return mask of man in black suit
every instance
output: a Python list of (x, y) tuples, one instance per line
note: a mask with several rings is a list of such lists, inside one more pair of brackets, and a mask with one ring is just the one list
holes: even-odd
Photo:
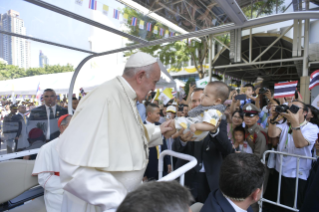
[(266, 171), (265, 166), (261, 162), (258, 156), (253, 154), (243, 153), (233, 153), (235, 154), (230, 154), (226, 157), (221, 166), (219, 184), (220, 188), (215, 190), (211, 192), (206, 201), (200, 212), (238, 212), (242, 211), (253, 212), (252, 208), (249, 206), (255, 203), (260, 199), (264, 180)]
[[(149, 148), (149, 162), (144, 175), (144, 180), (158, 180), (158, 159), (160, 152), (164, 151), (164, 150), (168, 149), (167, 146), (165, 139), (163, 139), (163, 145), (161, 145), (154, 147)], [(160, 117), (160, 109), (158, 105), (151, 103), (149, 103), (146, 109), (146, 114), (147, 116), (145, 121), (144, 124), (151, 124), (160, 125), (159, 121)], [(164, 159), (164, 169), (163, 176), (170, 172), (171, 172), (171, 165), (169, 156), (165, 156)]]
[(68, 113), (67, 109), (64, 108), (56, 104), (57, 97), (55, 91), (52, 89), (46, 89), (43, 94), (44, 104), (31, 110), (31, 111), (28, 124), (28, 128), (29, 132), (31, 129), (29, 128), (35, 128), (29, 126), (29, 122), (31, 125), (33, 121), (40, 121), (39, 124), (44, 124), (42, 125), (37, 127), (42, 129), (45, 134), (47, 142), (52, 140), (58, 137), (60, 134), (57, 124), (59, 117)]
[(26, 107), (22, 104), (18, 106), (18, 114), (13, 116), (12, 119), (13, 122), (17, 122), (18, 124), (18, 129), (17, 133), (15, 137), (16, 147), (15, 146), (16, 151), (20, 151), (23, 150), (29, 146), (27, 130), (27, 117), (25, 113), (26, 113)]
[[(196, 166), (185, 174), (185, 185), (190, 188), (195, 200), (198, 202), (204, 203), (210, 192), (218, 188), (219, 172), (223, 158), (234, 151), (230, 142), (227, 136), (227, 124), (226, 120), (222, 120), (218, 129), (218, 125), (214, 132), (210, 132), (204, 140), (197, 142), (193, 142), (191, 133), (189, 132), (183, 135), (183, 129), (173, 137), (179, 136), (174, 140), (173, 147), (174, 151), (194, 156), (198, 162)], [(192, 109), (199, 105), (200, 99), (203, 94), (203, 90), (197, 89), (191, 94), (191, 109)], [(187, 162), (178, 158), (173, 169), (176, 169), (184, 165)], [(228, 89), (227, 84), (223, 88)]]

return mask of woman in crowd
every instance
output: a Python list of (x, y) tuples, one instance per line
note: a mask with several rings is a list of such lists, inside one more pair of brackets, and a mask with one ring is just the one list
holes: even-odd
[(243, 122), (243, 116), (242, 112), (237, 110), (238, 111), (233, 112), (232, 116), (231, 117), (231, 123), (228, 123), (227, 128), (227, 133), (228, 137), (232, 144), (234, 144), (235, 139), (234, 138), (234, 130), (237, 126), (241, 126)]
[(311, 105), (307, 105), (308, 111), (308, 113), (306, 119), (307, 121), (317, 125), (319, 128), (319, 121), (318, 117), (319, 113), (319, 110), (314, 107)]

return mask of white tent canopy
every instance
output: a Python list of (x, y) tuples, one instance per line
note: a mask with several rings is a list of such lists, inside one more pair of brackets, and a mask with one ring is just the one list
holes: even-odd
[[(44, 75), (35, 76), (23, 78), (16, 79), (12, 80), (0, 81), (0, 95), (10, 95), (14, 92), (15, 95), (36, 95), (37, 88), (40, 82), (40, 87), (41, 91), (47, 88), (51, 88), (56, 91), (57, 94), (64, 94), (68, 93), (68, 91), (73, 72), (66, 72), (68, 73), (63, 73)], [(102, 83), (122, 74), (124, 69), (124, 65), (118, 65), (106, 68), (109, 70), (95, 68), (83, 68), (78, 77), (75, 84), (74, 93), (80, 93), (79, 89), (83, 88), (85, 92), (89, 92)], [(173, 79), (166, 70), (164, 66), (160, 62), (161, 72), (161, 79), (157, 84), (157, 88), (171, 87), (175, 87), (176, 84)]]

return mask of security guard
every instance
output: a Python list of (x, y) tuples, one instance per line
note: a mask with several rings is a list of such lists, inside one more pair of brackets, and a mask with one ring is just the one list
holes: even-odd
[(256, 154), (259, 158), (263, 158), (263, 154), (267, 149), (267, 135), (265, 130), (259, 125), (257, 123), (259, 119), (259, 113), (262, 111), (253, 104), (249, 103), (244, 105), (243, 110), (244, 114), (245, 130), (245, 139), (248, 143), (252, 149), (254, 154)]

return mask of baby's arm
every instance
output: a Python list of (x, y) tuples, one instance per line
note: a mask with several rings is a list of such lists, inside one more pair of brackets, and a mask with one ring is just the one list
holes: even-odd
[(214, 126), (211, 124), (206, 123), (202, 122), (204, 123), (196, 123), (191, 125), (190, 128), (192, 132), (194, 132), (198, 130), (201, 131), (211, 131), (215, 130), (215, 126)]

